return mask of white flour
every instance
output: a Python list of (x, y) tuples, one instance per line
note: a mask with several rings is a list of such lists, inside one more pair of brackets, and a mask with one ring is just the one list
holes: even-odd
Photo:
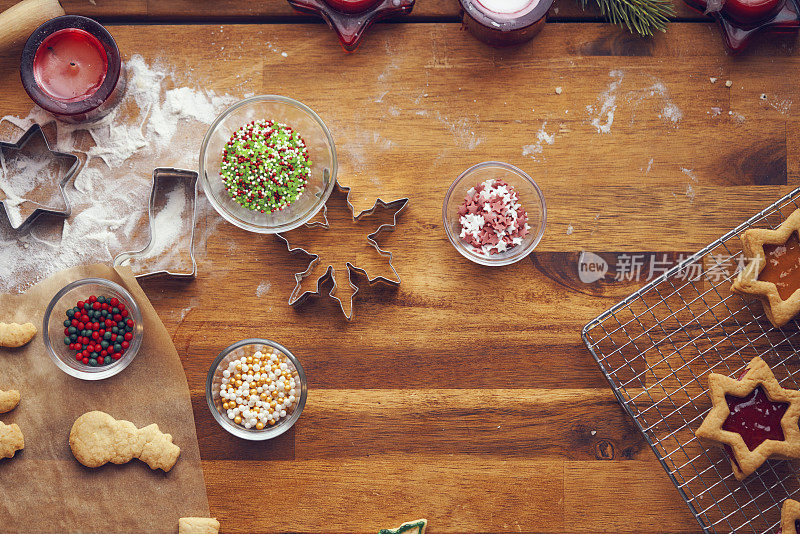
[(5, 210), (13, 226), (18, 227), (37, 206), (27, 208), (23, 214), (22, 206), (27, 200), (47, 208), (61, 209), (65, 207), (57, 187), (53, 190), (46, 186), (50, 176), (57, 174), (60, 168), (59, 162), (52, 158), (36, 155), (28, 144), (27, 150), (10, 152), (7, 159), (0, 150), (0, 199), (4, 202)]
[(543, 144), (552, 145), (555, 140), (555, 134), (548, 134), (545, 129), (547, 125), (547, 121), (544, 121), (541, 127), (537, 133), (537, 141), (533, 144), (522, 146), (522, 156), (530, 156), (536, 161), (536, 154), (540, 154), (543, 150)]
[(148, 257), (155, 258), (164, 254), (169, 248), (174, 246), (182, 235), (188, 234), (184, 224), (190, 221), (191, 214), (187, 212), (187, 203), (186, 192), (180, 188), (176, 188), (169, 193), (166, 204), (156, 215), (153, 222), (156, 231), (152, 236)]
[(255, 294), (258, 297), (262, 297), (268, 293), (271, 287), (271, 283), (268, 281), (261, 281), (257, 287)]
[[(613, 80), (609, 85), (608, 89), (598, 96), (598, 103), (600, 107), (596, 116), (592, 119), (591, 123), (596, 129), (598, 133), (609, 133), (613, 124), (617, 103), (618, 92), (625, 74), (619, 70), (613, 70), (608, 74)], [(587, 111), (591, 114), (595, 112), (593, 106), (587, 106)]]
[[(55, 121), (41, 109), (35, 108), (24, 118), (7, 116), (0, 119), (0, 138), (14, 140), (35, 121), (41, 124), (55, 149), (78, 154), (85, 160), (84, 167), (67, 191), (72, 207), (72, 215), (68, 220), (40, 217), (28, 232), (14, 232), (0, 215), (0, 291), (19, 292), (47, 276), (70, 266), (94, 262), (111, 262), (118, 252), (141, 249), (148, 240), (147, 206), (152, 182), (152, 170), (157, 167), (196, 168), (199, 146), (207, 125), (225, 108), (236, 101), (236, 97), (205, 92), (199, 88), (179, 86), (175, 75), (164, 66), (148, 64), (141, 56), (135, 55), (126, 64), (128, 79), (127, 91), (120, 105), (100, 122), (87, 126), (66, 124)], [(181, 232), (177, 225), (166, 224), (162, 227), (167, 233), (157, 233), (157, 248), (168, 255), (181, 247), (173, 246), (178, 239), (188, 239), (187, 227)], [(174, 216), (179, 207), (176, 202), (169, 201), (163, 217)], [(199, 220), (202, 210), (210, 209), (202, 196), (198, 200)], [(205, 236), (200, 234), (196, 248), (204, 247)], [(14, 186), (23, 189), (27, 186), (14, 177)]]
[(698, 181), (697, 177), (692, 169), (685, 168), (681, 168), (682, 173), (686, 175), (689, 179), (689, 180), (686, 186), (685, 193), (690, 202), (694, 201), (696, 194), (694, 186)]
[(642, 87), (634, 74), (634, 80), (626, 80), (626, 86), (633, 86), (630, 90), (624, 92), (620, 89), (627, 74), (621, 70), (612, 70), (608, 75), (612, 79), (607, 89), (598, 96), (596, 105), (587, 105), (586, 110), (591, 119), (591, 125), (596, 129), (597, 133), (605, 134), (610, 133), (619, 105), (627, 104), (631, 111), (631, 123), (633, 123), (639, 106), (646, 101), (652, 101), (657, 107), (657, 116), (669, 125), (676, 127), (683, 117), (682, 111), (670, 98), (669, 91), (664, 83), (648, 75), (649, 86)]

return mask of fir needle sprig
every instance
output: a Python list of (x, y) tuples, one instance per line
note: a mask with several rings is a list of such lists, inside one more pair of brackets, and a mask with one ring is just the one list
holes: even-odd
[[(637, 33), (642, 36), (652, 37), (654, 29), (665, 32), (669, 18), (675, 14), (674, 8), (671, 0), (593, 0), (599, 7), (604, 17), (613, 24), (624, 26), (632, 33)], [(589, 0), (580, 0), (584, 10)]]

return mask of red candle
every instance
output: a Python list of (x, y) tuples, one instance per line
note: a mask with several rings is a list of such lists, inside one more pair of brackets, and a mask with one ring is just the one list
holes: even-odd
[(746, 47), (754, 35), (759, 32), (782, 33), (796, 32), (800, 26), (800, 6), (793, 0), (683, 0), (691, 7), (715, 18), (720, 25), (726, 47), (734, 53), (738, 53)]
[(379, 0), (326, 0), (327, 3), (334, 8), (342, 12), (350, 14), (363, 12), (375, 5)]
[(73, 15), (66, 15), (49, 20), (37, 28), (28, 39), (23, 50), (20, 65), (20, 74), (23, 87), (35, 103), (61, 120), (74, 123), (96, 121), (111, 111), (121, 100), (125, 87), (125, 75), (119, 50), (111, 34), (100, 24), (89, 18)]
[(780, 8), (784, 4), (783, 0), (727, 0), (723, 6), (723, 10), (733, 19), (744, 24), (751, 24), (759, 22), (772, 17)]
[(464, 26), (476, 37), (480, 40), (494, 46), (506, 46), (518, 44), (531, 39), (541, 30), (545, 22), (547, 13), (554, 0), (461, 0)]
[(104, 48), (98, 39), (84, 30), (73, 28), (68, 28), (56, 32), (45, 39), (36, 51), (33, 62), (34, 79), (42, 90), (57, 100), (76, 101), (85, 99), (96, 93), (105, 79), (108, 68), (108, 60)]

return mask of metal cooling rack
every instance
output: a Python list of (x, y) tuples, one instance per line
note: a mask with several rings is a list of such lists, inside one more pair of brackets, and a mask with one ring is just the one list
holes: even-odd
[(581, 335), (597, 361), (622, 406), (631, 416), (705, 532), (733, 532), (774, 533), (779, 526), (781, 505), (784, 499), (800, 494), (800, 483), (795, 465), (786, 460), (770, 460), (743, 482), (737, 481), (722, 448), (702, 446), (693, 434), (711, 408), (707, 387), (707, 374), (712, 371), (736, 377), (753, 357), (760, 356), (768, 363), (783, 386), (799, 389), (800, 358), (792, 358), (800, 347), (800, 325), (794, 321), (781, 329), (773, 328), (764, 315), (760, 302), (730, 293), (732, 279), (743, 261), (739, 234), (749, 227), (776, 228), (800, 203), (800, 187), (736, 228), (678, 264), (587, 324)]

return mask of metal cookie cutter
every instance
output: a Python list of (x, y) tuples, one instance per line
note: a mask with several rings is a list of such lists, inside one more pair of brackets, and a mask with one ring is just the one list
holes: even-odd
[[(335, 296), (337, 285), (333, 270), (333, 265), (329, 265), (323, 275), (317, 279), (316, 291), (306, 291), (298, 295), (301, 288), (301, 283), (311, 272), (320, 260), (320, 256), (312, 253), (301, 247), (292, 248), (287, 238), (280, 233), (276, 234), (286, 245), (292, 255), (302, 253), (312, 257), (312, 261), (303, 273), (295, 273), (296, 285), (291, 294), (288, 303), (292, 306), (297, 306), (313, 295), (320, 296), (322, 284), (330, 280), (333, 285), (328, 295), (339, 302), (340, 308), (347, 319), (351, 321), (353, 314), (353, 301), (360, 288), (352, 282), (352, 271), (358, 271), (366, 278), (370, 287), (374, 285), (381, 284), (397, 287), (401, 284), (401, 279), (392, 263), (393, 257), (391, 252), (380, 248), (375, 239), (384, 228), (394, 229), (396, 225), (398, 216), (409, 202), (409, 198), (401, 198), (387, 203), (380, 199), (376, 200), (373, 206), (353, 217), (353, 221), (357, 221), (374, 213), (378, 207), (394, 210), (392, 224), (382, 224), (372, 233), (367, 236), (367, 240), (381, 256), (388, 258), (389, 266), (394, 274), (394, 279), (378, 276), (371, 279), (365, 270), (347, 262), (348, 272), (348, 283), (354, 291), (350, 298), (349, 315), (341, 299)], [(352, 214), (355, 210), (349, 200), (350, 188), (339, 185), (338, 179), (334, 186), (338, 192), (346, 194), (346, 201)], [(306, 227), (316, 227), (329, 228), (330, 224), (327, 218), (327, 207), (323, 205), (323, 214), (324, 222), (315, 222), (307, 223)]]
[(159, 269), (148, 271), (134, 272), (137, 278), (153, 276), (161, 274), (179, 278), (195, 278), (197, 271), (197, 265), (194, 255), (195, 230), (197, 213), (197, 186), (198, 172), (171, 168), (158, 168), (153, 171), (153, 184), (150, 197), (148, 212), (150, 232), (150, 240), (142, 250), (123, 252), (117, 255), (114, 260), (114, 266), (130, 265), (134, 267), (138, 261), (150, 259), (157, 242), (157, 235), (165, 230), (156, 226), (157, 217), (164, 209), (169, 201), (170, 196), (177, 191), (181, 191), (190, 202), (191, 215), (191, 237), (189, 255), (191, 262), (191, 270), (185, 271), (174, 271), (166, 269)]
[(25, 230), (40, 214), (49, 214), (65, 218), (69, 217), (71, 213), (71, 206), (65, 191), (66, 186), (69, 181), (77, 172), (80, 166), (80, 160), (76, 155), (52, 150), (39, 124), (34, 124), (22, 135), (16, 143), (0, 142), (0, 175), (6, 176), (8, 171), (6, 162), (15, 158), (8, 156), (25, 150), (27, 144), (33, 139), (39, 140), (43, 145), (45, 150), (39, 153), (47, 152), (43, 156), (52, 160), (62, 160), (69, 164), (69, 168), (61, 177), (55, 176), (53, 182), (59, 188), (64, 207), (63, 209), (42, 205), (41, 203), (21, 198), (21, 203), (35, 204), (37, 207), (28, 217), (21, 221), (12, 213), (10, 205), (11, 199), (6, 191), (4, 200), (0, 200), (10, 224), (14, 230)]

